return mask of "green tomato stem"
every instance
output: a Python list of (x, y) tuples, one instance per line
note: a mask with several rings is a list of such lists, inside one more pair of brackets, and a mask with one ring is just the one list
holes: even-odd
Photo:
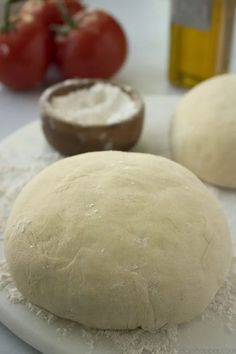
[(76, 23), (75, 22), (72, 18), (64, 3), (64, 0), (56, 0), (57, 5), (61, 15), (66, 24), (71, 28), (75, 28), (76, 27)]
[(11, 0), (6, 0), (5, 3), (4, 7), (3, 24), (3, 30), (4, 28), (6, 32), (8, 32), (10, 28), (10, 21), (9, 17), (10, 17), (11, 4)]
[(4, 6), (3, 19), (3, 23), (0, 27), (0, 31), (3, 32), (9, 32), (13, 27), (14, 29), (14, 24), (10, 21), (11, 9), (12, 4), (18, 2), (22, 1), (20, 0), (5, 0)]

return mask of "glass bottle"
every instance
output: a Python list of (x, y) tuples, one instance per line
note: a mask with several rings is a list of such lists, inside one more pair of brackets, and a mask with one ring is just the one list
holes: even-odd
[(203, 80), (215, 75), (223, 73), (228, 71), (230, 60), (231, 48), (234, 20), (234, 12), (235, 0), (172, 0), (172, 14), (170, 36), (169, 80), (173, 84), (182, 87), (191, 87)]

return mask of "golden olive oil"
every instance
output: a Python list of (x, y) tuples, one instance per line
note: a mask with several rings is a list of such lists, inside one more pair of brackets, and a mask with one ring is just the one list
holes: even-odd
[(172, 17), (170, 33), (170, 48), (169, 71), (169, 81), (175, 85), (183, 87), (191, 87), (201, 81), (218, 74), (227, 72), (229, 66), (234, 19), (234, 12), (235, 0), (172, 0)]

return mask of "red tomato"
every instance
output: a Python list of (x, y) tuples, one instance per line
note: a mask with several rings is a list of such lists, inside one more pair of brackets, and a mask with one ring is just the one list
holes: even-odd
[(17, 21), (14, 28), (7, 32), (0, 32), (0, 81), (7, 86), (16, 90), (25, 90), (34, 87), (42, 81), (46, 72), (49, 63), (48, 32), (39, 22), (35, 22), (32, 16), (27, 16), (27, 18), (22, 18)]
[[(47, 27), (53, 24), (59, 25), (64, 23), (57, 5), (57, 0), (40, 0), (38, 1), (28, 0), (23, 6), (21, 10), (21, 14), (28, 14), (32, 15), (37, 19), (43, 23)], [(65, 6), (70, 14), (72, 15), (78, 12), (84, 8), (77, 0), (63, 0)]]
[(118, 22), (111, 15), (99, 10), (93, 10), (84, 15), (78, 22), (78, 25), (70, 30), (68, 34), (64, 35), (57, 35), (55, 40), (56, 52), (56, 62), (63, 76), (66, 78), (78, 77), (83, 78), (109, 78), (119, 70), (126, 59), (127, 53), (127, 42), (125, 34)]
[(38, 0), (39, 1), (32, 0), (28, 0), (21, 9), (21, 13), (24, 17), (24, 15), (31, 15), (38, 21), (42, 23), (45, 27), (49, 29), (50, 33), (50, 46), (51, 50), (50, 61), (54, 63), (54, 33), (50, 30), (50, 26), (55, 25), (60, 25), (64, 23), (57, 2), (59, 1), (63, 1), (64, 6), (65, 6), (69, 13), (71, 15), (75, 14), (83, 9), (82, 5), (79, 1), (75, 0)]

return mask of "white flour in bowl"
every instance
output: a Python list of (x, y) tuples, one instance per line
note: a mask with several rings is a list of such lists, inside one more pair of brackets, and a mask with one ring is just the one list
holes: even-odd
[(112, 85), (108, 83), (98, 83), (89, 88), (83, 89), (79, 89), (64, 95), (56, 96), (51, 99), (50, 109), (53, 114), (56, 115), (58, 119), (65, 121), (79, 124), (84, 126), (99, 125), (108, 125), (120, 122), (129, 118), (137, 112), (137, 106), (134, 100), (117, 86)]

